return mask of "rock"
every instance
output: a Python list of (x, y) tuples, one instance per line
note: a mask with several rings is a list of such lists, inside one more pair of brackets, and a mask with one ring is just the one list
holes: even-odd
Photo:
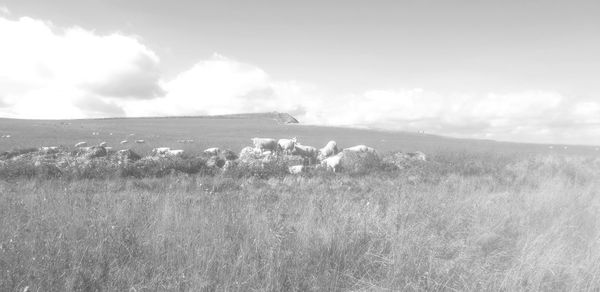
[(101, 157), (105, 157), (107, 156), (107, 152), (105, 148), (101, 146), (90, 146), (92, 147), (80, 148), (78, 151), (78, 156), (82, 156), (88, 159), (98, 158)]
[(134, 162), (140, 160), (141, 158), (142, 157), (130, 149), (125, 149), (123, 150), (119, 150), (116, 154), (115, 156), (120, 165), (120, 163), (123, 163)]

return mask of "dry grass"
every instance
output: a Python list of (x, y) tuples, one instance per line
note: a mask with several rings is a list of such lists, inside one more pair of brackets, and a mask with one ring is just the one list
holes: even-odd
[(31, 291), (98, 290), (124, 291), (133, 288), (137, 291), (201, 290), (274, 291), (299, 290), (377, 291), (386, 290), (533, 290), (595, 291), (600, 289), (600, 162), (592, 158), (547, 156), (528, 158), (451, 153), (430, 158), (431, 162), (403, 170), (354, 174), (315, 173), (301, 176), (278, 176), (269, 178), (184, 175), (137, 179), (112, 178), (107, 180), (21, 179), (0, 182), (0, 291), (12, 291), (30, 287)]

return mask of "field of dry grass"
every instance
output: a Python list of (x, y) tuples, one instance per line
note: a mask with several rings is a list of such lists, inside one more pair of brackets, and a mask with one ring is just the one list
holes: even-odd
[(230, 178), (223, 175), (173, 175), (160, 178), (88, 180), (56, 179), (19, 179), (0, 181), (0, 291), (19, 291), (28, 285), (32, 291), (125, 291), (210, 291), (214, 290), (255, 291), (324, 290), (328, 291), (435, 290), (529, 290), (597, 291), (600, 286), (600, 160), (592, 156), (535, 155), (527, 156), (447, 152), (430, 156), (429, 162), (408, 169), (357, 174), (318, 173), (296, 176)]

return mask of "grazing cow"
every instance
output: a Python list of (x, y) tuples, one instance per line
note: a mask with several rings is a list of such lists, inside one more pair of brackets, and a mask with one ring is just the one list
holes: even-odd
[(345, 148), (344, 151), (361, 152), (367, 152), (374, 153), (376, 152), (374, 148), (363, 145), (356, 145), (358, 146), (348, 147), (350, 148)]
[(101, 142), (99, 145), (99, 146), (104, 147), (108, 146), (108, 143), (106, 142)]
[(87, 146), (87, 142), (79, 142), (75, 144), (74, 147), (78, 148), (82, 147), (86, 147)]
[(119, 143), (122, 145), (129, 143), (128, 142), (128, 140), (124, 140)]
[(213, 147), (211, 148), (205, 149), (203, 152), (206, 154), (213, 156), (217, 156), (219, 154), (220, 150), (218, 147)]
[(276, 150), (277, 146), (277, 142), (275, 139), (267, 138), (252, 138), (252, 141), (255, 148), (260, 150), (261, 151), (269, 150), (274, 152)]
[(342, 155), (340, 155), (341, 153), (334, 156), (329, 157), (323, 160), (322, 159), (321, 165), (334, 172), (339, 172), (341, 169), (341, 161)]
[(339, 152), (339, 150), (335, 141), (329, 141), (326, 145), (326, 146), (320, 149), (319, 150), (318, 159), (321, 160), (322, 160), (328, 157), (335, 155)]
[(110, 151), (114, 148), (112, 147), (110, 147), (106, 146), (107, 147), (104, 147), (106, 151)]
[(296, 144), (292, 153), (294, 155), (298, 155), (305, 158), (308, 158), (310, 164), (314, 163), (317, 157), (317, 153), (318, 153), (317, 149), (315, 147), (298, 144)]
[(307, 168), (303, 165), (296, 165), (292, 166), (289, 166), (288, 168), (288, 172), (291, 174), (299, 174), (305, 171), (306, 169)]
[(292, 152), (297, 142), (297, 138), (295, 137), (291, 139), (279, 139), (278, 142), (278, 146), (277, 144), (278, 149), (284, 152), (284, 153), (288, 153), (288, 154)]
[(135, 140), (135, 143), (140, 144), (146, 143), (145, 142), (145, 140)]

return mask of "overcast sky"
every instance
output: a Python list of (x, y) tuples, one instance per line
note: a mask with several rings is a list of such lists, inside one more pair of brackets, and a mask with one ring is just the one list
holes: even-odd
[(600, 1), (494, 1), (488, 0), (340, 1), (265, 1), (53, 0), (0, 0), (0, 116), (20, 118), (68, 118), (170, 115), (194, 115), (273, 111), (290, 112), (305, 123), (416, 131), (453, 136), (527, 142), (600, 144)]

